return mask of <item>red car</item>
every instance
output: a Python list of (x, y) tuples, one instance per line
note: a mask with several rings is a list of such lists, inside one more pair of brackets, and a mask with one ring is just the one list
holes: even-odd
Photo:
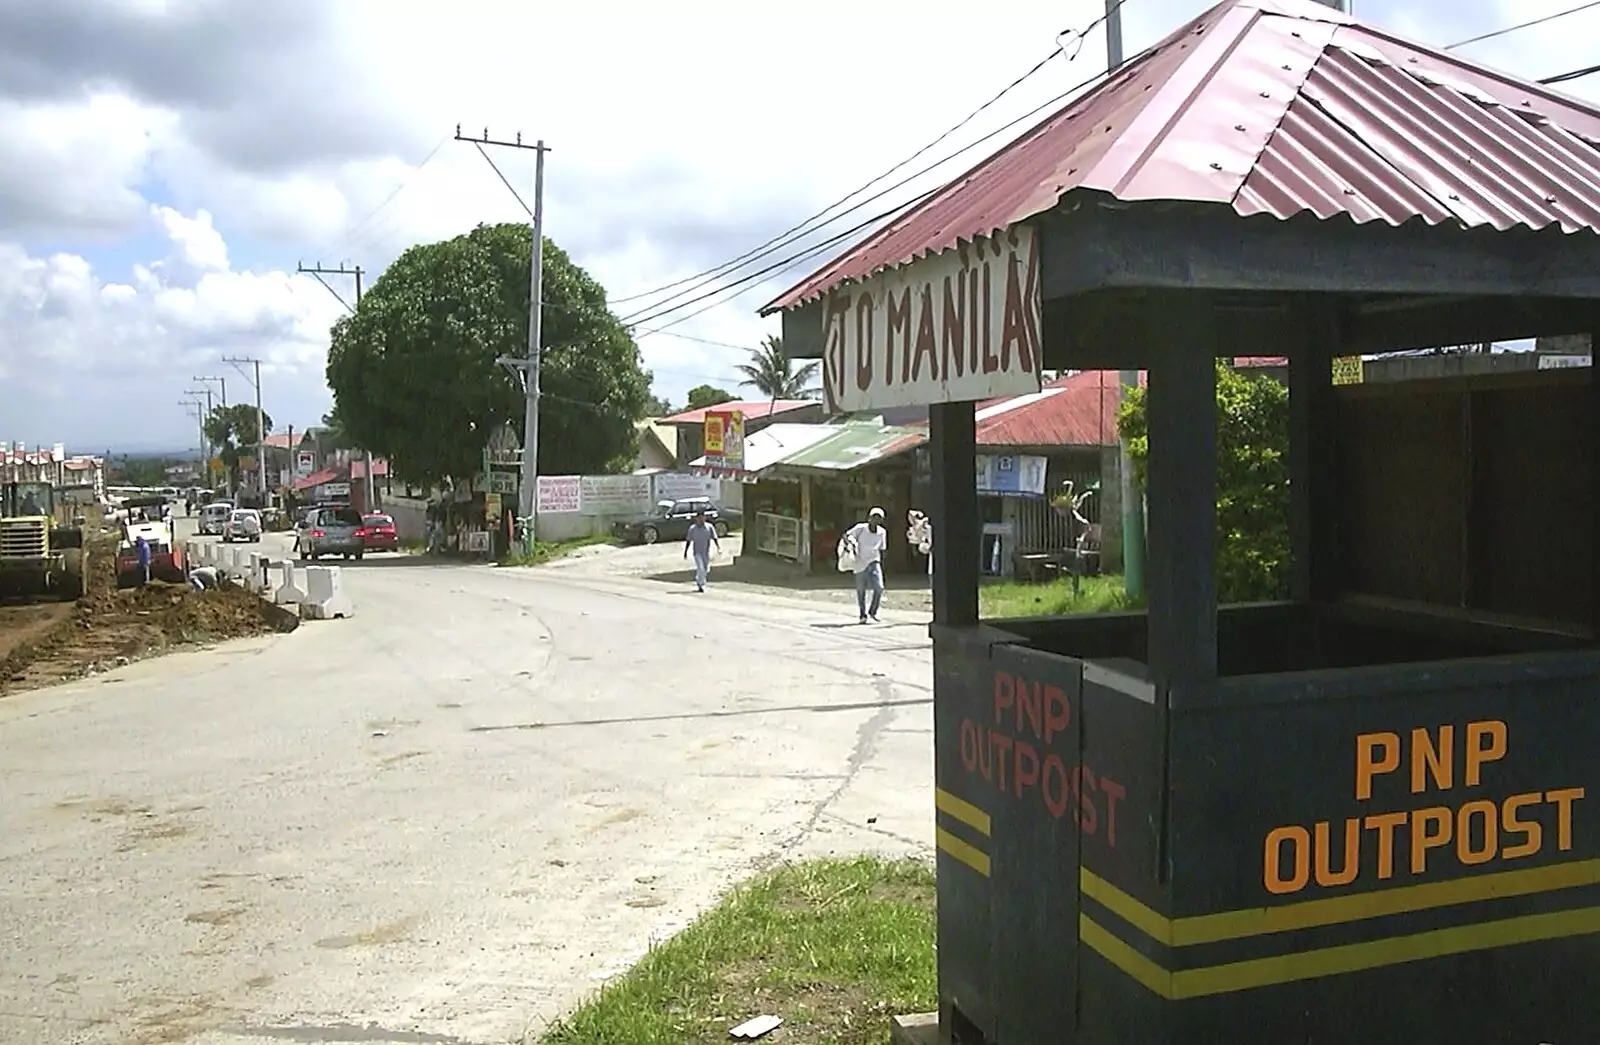
[(395, 524), (392, 518), (383, 514), (368, 514), (363, 517), (360, 532), (366, 551), (397, 551), (399, 546)]

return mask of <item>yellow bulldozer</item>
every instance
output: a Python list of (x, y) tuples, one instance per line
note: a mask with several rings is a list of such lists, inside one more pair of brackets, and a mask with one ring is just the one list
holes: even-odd
[(42, 482), (14, 482), (0, 486), (0, 597), (74, 600), (87, 594), (87, 555), (82, 524), (71, 517), (71, 508), (52, 485)]

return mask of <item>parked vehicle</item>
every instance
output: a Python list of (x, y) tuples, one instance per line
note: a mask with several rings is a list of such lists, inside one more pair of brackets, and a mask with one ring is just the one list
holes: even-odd
[(696, 514), (703, 513), (719, 537), (726, 536), (732, 527), (740, 525), (743, 515), (736, 509), (722, 509), (706, 498), (659, 502), (652, 514), (641, 520), (615, 523), (612, 535), (625, 544), (652, 544), (664, 540), (684, 540)]
[(398, 551), (399, 541), (393, 517), (380, 513), (369, 513), (363, 517), (362, 535), (365, 549), (369, 551)]
[(234, 508), (233, 502), (223, 500), (217, 500), (205, 505), (201, 511), (197, 532), (201, 535), (210, 535), (221, 536)]
[(226, 543), (237, 541), (260, 542), (264, 528), (261, 514), (255, 509), (239, 508), (232, 511), (223, 525), (222, 540)]
[(341, 555), (346, 559), (361, 559), (366, 549), (365, 541), (362, 535), (363, 521), (361, 514), (352, 507), (317, 508), (307, 513), (303, 522), (297, 527), (295, 549), (301, 560), (314, 560), (325, 555)]

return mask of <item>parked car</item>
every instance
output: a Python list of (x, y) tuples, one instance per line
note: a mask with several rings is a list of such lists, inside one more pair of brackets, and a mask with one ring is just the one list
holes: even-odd
[(301, 560), (313, 560), (325, 555), (341, 555), (346, 559), (361, 559), (366, 548), (362, 534), (363, 522), (361, 514), (352, 507), (318, 508), (308, 512), (304, 521), (297, 527), (295, 545), (296, 552)]
[(651, 544), (664, 540), (684, 540), (695, 515), (703, 512), (719, 537), (726, 536), (732, 527), (740, 525), (743, 515), (736, 509), (720, 508), (708, 498), (659, 502), (652, 514), (641, 520), (615, 523), (612, 535), (621, 542), (629, 544)]
[(381, 513), (369, 513), (363, 517), (362, 535), (365, 549), (369, 551), (398, 551), (399, 543), (396, 527), (393, 518)]
[(234, 507), (231, 501), (220, 500), (208, 503), (201, 510), (198, 532), (201, 535), (222, 535), (226, 522), (230, 517)]
[(223, 525), (222, 536), (223, 543), (238, 541), (258, 542), (262, 539), (263, 525), (261, 514), (254, 509), (242, 508), (232, 510)]

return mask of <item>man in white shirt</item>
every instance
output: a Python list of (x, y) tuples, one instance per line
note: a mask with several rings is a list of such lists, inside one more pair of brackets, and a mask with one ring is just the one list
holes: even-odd
[[(868, 620), (877, 621), (884, 587), (882, 558), (887, 542), (887, 530), (884, 524), (885, 514), (882, 508), (874, 507), (869, 511), (866, 522), (857, 524), (845, 533), (840, 545), (840, 553), (852, 556), (860, 623), (865, 624)], [(871, 591), (870, 607), (866, 596)]]

